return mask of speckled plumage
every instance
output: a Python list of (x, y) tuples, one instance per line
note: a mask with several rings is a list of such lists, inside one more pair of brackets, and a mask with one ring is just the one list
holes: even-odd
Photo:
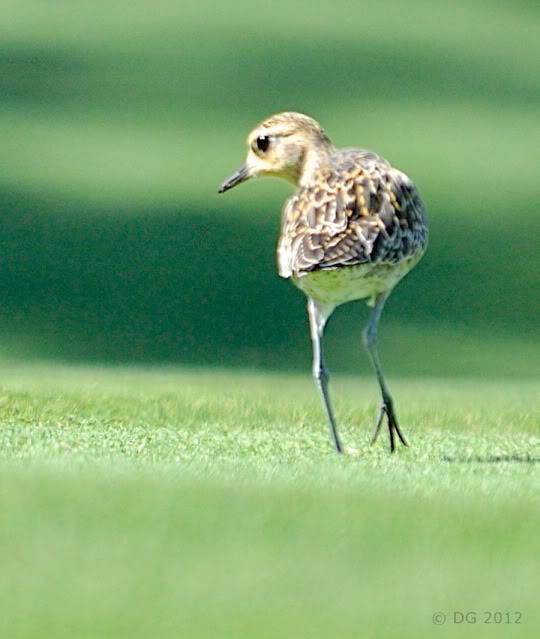
[(323, 356), (322, 339), (326, 322), (337, 305), (364, 298), (373, 308), (363, 336), (381, 391), (382, 401), (372, 440), (376, 441), (383, 419), (387, 419), (391, 452), (395, 450), (396, 437), (406, 446), (407, 442), (399, 427), (391, 395), (385, 381), (376, 346), (378, 323), (387, 297), (399, 280), (415, 266), (425, 252), (428, 236), (425, 208), (416, 189), (409, 177), (372, 152), (353, 149), (336, 150), (323, 128), (314, 120), (301, 113), (285, 112), (270, 117), (257, 126), (248, 136), (248, 155), (245, 165), (220, 186), (221, 193), (252, 177), (267, 175), (282, 177), (294, 183), (298, 189), (285, 204), (277, 253), (279, 275), (292, 280), (308, 296), (308, 311), (313, 349), (313, 373), (323, 401), (336, 451), (343, 452), (328, 391), (328, 375)]
[[(416, 263), (424, 252), (427, 241), (427, 226), (424, 208), (416, 189), (410, 179), (374, 153), (348, 149), (334, 152), (315, 173), (311, 181), (301, 187), (286, 203), (283, 215), (282, 230), (278, 245), (278, 266), (281, 277), (291, 277), (299, 287), (316, 297), (319, 290), (321, 301), (332, 301), (335, 305), (356, 299), (372, 298), (377, 294), (394, 286)], [(325, 282), (326, 278), (332, 288), (330, 297)], [(341, 301), (339, 289), (344, 291)], [(342, 271), (336, 278), (336, 270)]]

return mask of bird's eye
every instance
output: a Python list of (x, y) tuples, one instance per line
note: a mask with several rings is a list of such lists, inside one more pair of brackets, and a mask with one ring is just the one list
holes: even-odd
[(262, 152), (266, 152), (268, 149), (270, 144), (270, 140), (269, 136), (259, 136), (256, 141), (256, 145), (258, 150)]

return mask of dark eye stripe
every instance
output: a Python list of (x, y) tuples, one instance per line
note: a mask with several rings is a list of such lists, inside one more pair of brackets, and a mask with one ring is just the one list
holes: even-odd
[(263, 152), (267, 151), (268, 148), (270, 144), (270, 138), (267, 136), (259, 136), (256, 141), (256, 144), (258, 149)]

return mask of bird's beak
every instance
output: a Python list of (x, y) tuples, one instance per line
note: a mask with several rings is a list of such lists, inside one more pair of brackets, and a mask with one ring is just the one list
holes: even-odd
[(244, 165), (236, 172), (222, 183), (218, 190), (218, 193), (222, 193), (247, 180), (251, 176), (246, 165)]

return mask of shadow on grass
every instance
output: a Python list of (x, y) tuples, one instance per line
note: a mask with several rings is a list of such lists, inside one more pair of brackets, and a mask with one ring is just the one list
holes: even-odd
[[(107, 211), (81, 203), (54, 201), (6, 190), (0, 192), (0, 285), (2, 342), (7, 352), (30, 352), (48, 357), (109, 361), (154, 362), (306, 368), (310, 359), (303, 295), (276, 275), (274, 251), (279, 217), (240, 215), (219, 201), (203, 210), (185, 201), (181, 211), (172, 209)], [(459, 225), (442, 212), (433, 222), (430, 250), (417, 269), (400, 284), (389, 303), (384, 320), (407, 326), (464, 326), (489, 335), (491, 331), (536, 335), (539, 297), (531, 295), (540, 266), (535, 240), (539, 230), (528, 212), (526, 225), (499, 215), (499, 226), (488, 223)], [(349, 334), (359, 335), (362, 320), (356, 305), (347, 305), (340, 316), (340, 332), (334, 339), (344, 339)], [(342, 362), (346, 370), (352, 362)]]
[(489, 457), (469, 456), (471, 457), (443, 457), (442, 461), (449, 463), (471, 463), (478, 464), (476, 463), (487, 464), (510, 463), (529, 464), (536, 464), (540, 463), (540, 458), (532, 457), (527, 454), (526, 456), (510, 455), (505, 455)]
[(461, 47), (436, 49), (423, 42), (408, 41), (406, 48), (402, 42), (388, 40), (379, 46), (362, 37), (313, 39), (311, 34), (274, 35), (262, 44), (258, 34), (234, 33), (225, 29), (204, 35), (204, 46), (201, 46), (201, 34), (190, 31), (161, 33), (143, 47), (122, 50), (122, 46), (82, 51), (21, 43), (0, 49), (0, 90), (4, 104), (56, 105), (125, 110), (129, 103), (129, 118), (139, 108), (148, 115), (160, 111), (166, 116), (193, 114), (199, 109), (241, 109), (259, 116), (278, 109), (294, 107), (312, 112), (322, 104), (337, 102), (342, 106), (345, 92), (348, 104), (365, 104), (367, 95), (390, 101), (407, 99), (438, 100), (446, 98), (456, 101), (478, 98), (501, 105), (537, 105), (540, 91), (536, 78), (524, 64), (522, 73), (466, 54)]

